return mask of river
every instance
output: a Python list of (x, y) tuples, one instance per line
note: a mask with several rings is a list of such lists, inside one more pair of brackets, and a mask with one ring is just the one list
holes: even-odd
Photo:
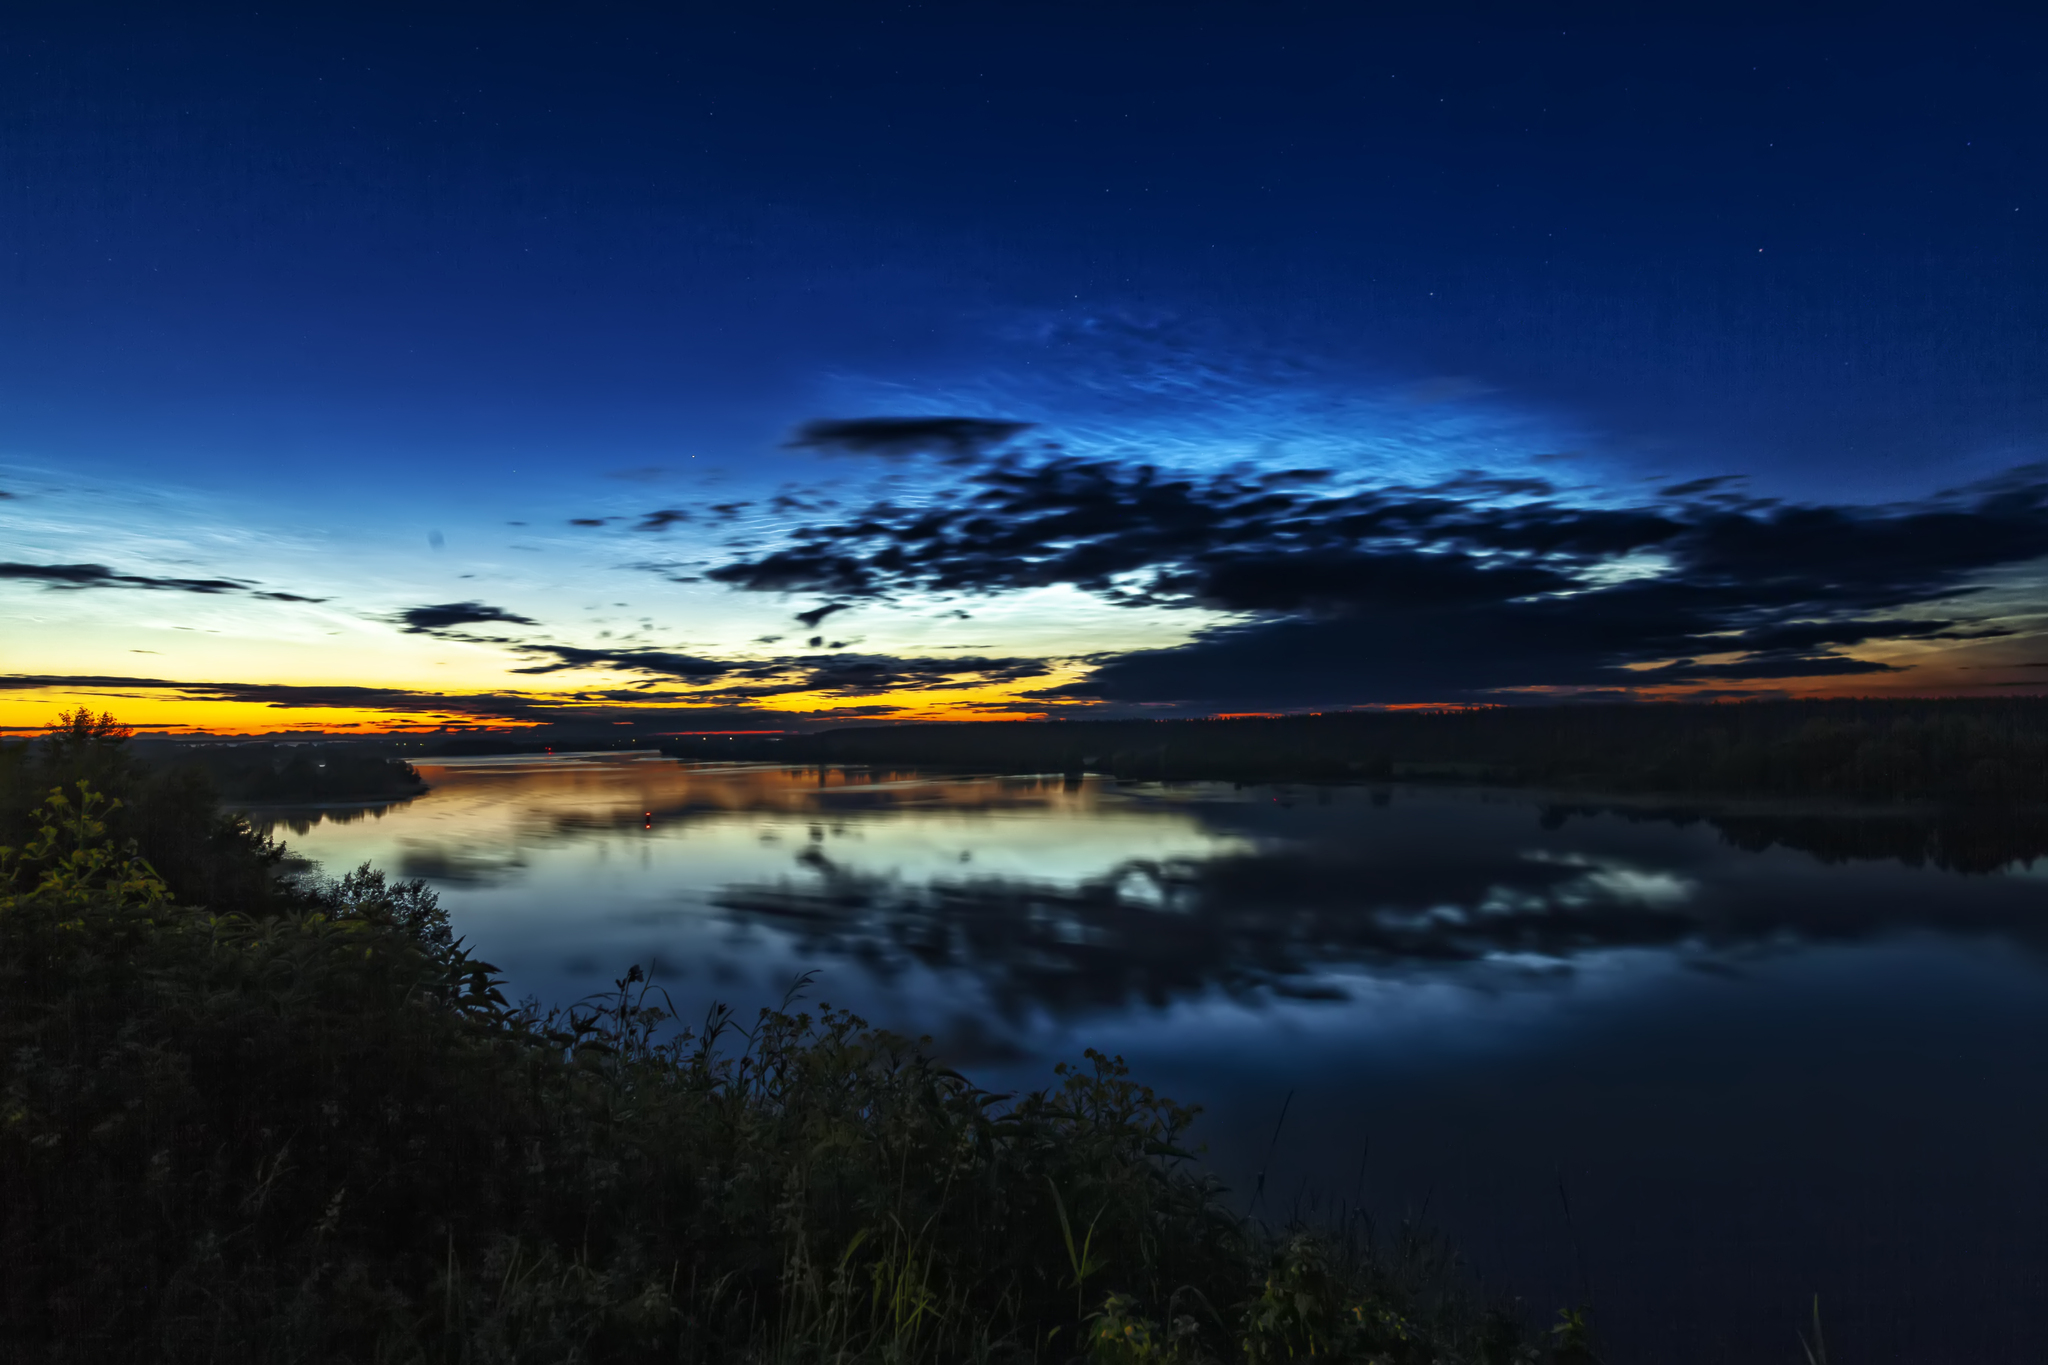
[(997, 778), (710, 764), (615, 753), (421, 763), (429, 793), (389, 807), (262, 813), (299, 854), (337, 873), (364, 861), (433, 883), (460, 934), (506, 974), (512, 994), (560, 1004), (602, 990), (638, 962), (692, 1019), (719, 999), (750, 1013), (811, 973), (803, 995), (917, 1036), (986, 1086), (1036, 1087), (1086, 1046), (1124, 1055), (1138, 1078), (1205, 1111), (1196, 1132), (1239, 1207), (1270, 1222), (1367, 1210), (1384, 1229), (1411, 1215), (1445, 1232), (1492, 1291), (1547, 1305), (1590, 1300), (1615, 1362), (1796, 1362), (1817, 1293), (1832, 1359), (1863, 1364), (2042, 1360), (2048, 1320), (2048, 865), (1947, 856), (1848, 814), (1698, 812), (1460, 788), (1120, 784), (1095, 777)]

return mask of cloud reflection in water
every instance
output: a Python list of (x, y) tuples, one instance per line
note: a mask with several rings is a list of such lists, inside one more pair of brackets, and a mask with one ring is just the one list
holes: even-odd
[[(858, 976), (916, 1016), (914, 997), (936, 991), (997, 1027), (1215, 998), (1258, 1011), (1274, 1001), (1355, 999), (1364, 982), (1443, 980), (1494, 989), (1646, 950), (1717, 971), (1805, 945), (1860, 942), (1915, 932), (1998, 936), (2036, 950), (2048, 945), (2048, 924), (2014, 878), (1941, 878), (1939, 896), (1914, 889), (1912, 866), (1978, 866), (2048, 848), (2040, 818), (1762, 813), (1545, 804), (1511, 793), (1346, 788), (1236, 789), (1218, 783), (1164, 788), (1049, 777), (995, 778), (567, 756), (441, 764), (427, 772), (435, 790), (388, 820), (313, 830), (304, 843), (332, 867), (369, 859), (437, 883), (458, 915), (485, 915), (532, 947), (575, 937), (574, 959), (657, 950), (674, 970), (771, 975), (820, 966), (843, 1003)], [(1848, 879), (1822, 866), (1847, 860), (1868, 870)]]

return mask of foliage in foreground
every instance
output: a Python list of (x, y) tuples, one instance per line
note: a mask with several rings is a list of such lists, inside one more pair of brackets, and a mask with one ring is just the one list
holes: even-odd
[(421, 882), (394, 885), (368, 869), (311, 887), (277, 914), (217, 913), (174, 903), (162, 878), (109, 837), (110, 805), (84, 782), (45, 800), (26, 845), (0, 855), (0, 1343), (48, 1360), (367, 1361), (913, 1361), (1017, 1359), (1471, 1362), (1591, 1360), (1575, 1318), (1534, 1347), (1511, 1316), (1481, 1312), (1419, 1244), (1260, 1236), (1228, 1215), (1179, 1146), (1189, 1113), (1132, 1082), (1118, 1061), (1095, 1054), (1046, 1093), (994, 1096), (846, 1013), (767, 1011), (747, 1030), (719, 1013), (700, 1031), (677, 1031), (635, 969), (606, 1002), (548, 1016), (505, 1003), (492, 968), (469, 955)]

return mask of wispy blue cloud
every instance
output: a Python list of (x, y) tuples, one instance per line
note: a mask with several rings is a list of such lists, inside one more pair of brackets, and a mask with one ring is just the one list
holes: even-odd
[(847, 413), (980, 414), (1031, 422), (1031, 435), (1086, 458), (1142, 459), (1188, 469), (1311, 463), (1350, 476), (1383, 481), (1432, 481), (1474, 468), (1500, 474), (1543, 473), (1554, 479), (1572, 474), (1576, 454), (1597, 445), (1596, 435), (1494, 390), (1483, 378), (1399, 370), (1164, 313), (1114, 311), (1011, 315), (993, 322), (971, 372), (910, 379), (850, 371), (837, 372), (825, 385), (826, 402)]

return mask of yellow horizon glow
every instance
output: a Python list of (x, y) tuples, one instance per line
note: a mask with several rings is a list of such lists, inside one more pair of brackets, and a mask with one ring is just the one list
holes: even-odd
[[(535, 690), (487, 688), (397, 687), (413, 705), (295, 705), (286, 700), (245, 700), (181, 693), (177, 684), (146, 688), (117, 682), (33, 688), (0, 694), (0, 735), (34, 733), (49, 728), (59, 713), (80, 706), (108, 712), (144, 733), (256, 736), (304, 733), (379, 735), (455, 730), (520, 731), (561, 723), (595, 726), (670, 715), (681, 730), (700, 712), (764, 712), (763, 721), (786, 728), (794, 721), (832, 721), (838, 714), (885, 706), (887, 714), (846, 715), (845, 721), (964, 722), (1046, 719), (1054, 711), (1041, 700), (1016, 695), (1079, 681), (1086, 669), (1070, 661), (1048, 660), (1045, 672), (1023, 680), (860, 693), (793, 692), (749, 701), (669, 694), (658, 700), (578, 700), (578, 689)], [(1964, 665), (1953, 651), (1896, 651), (1895, 660), (1912, 666), (1895, 673), (1638, 686), (1625, 690), (1643, 701), (1738, 699), (1761, 692), (1789, 698), (2025, 695), (2024, 689), (1986, 689), (1970, 675), (1986, 665)], [(1497, 700), (1570, 700), (1589, 688), (1531, 686), (1501, 690)], [(1498, 703), (1466, 699), (1337, 709), (1446, 709)], [(490, 714), (493, 699), (539, 712), (522, 716)], [(299, 675), (285, 685), (318, 688), (320, 682)], [(1068, 704), (1060, 710), (1093, 711), (1097, 704)], [(190, 693), (205, 693), (214, 685), (192, 682)], [(332, 685), (364, 686), (360, 678)]]
[[(683, 726), (692, 714), (708, 711), (739, 712), (755, 709), (824, 719), (837, 712), (882, 705), (892, 708), (891, 720), (944, 721), (1042, 719), (1047, 713), (1043, 704), (1011, 695), (1019, 689), (1046, 685), (1048, 675), (1005, 684), (859, 694), (790, 693), (757, 708), (720, 700), (578, 703), (572, 693), (418, 692), (422, 702), (444, 697), (449, 706), (342, 707), (178, 695), (172, 688), (143, 690), (121, 685), (55, 687), (0, 694), (0, 734), (34, 732), (50, 728), (58, 713), (83, 706), (95, 712), (108, 711), (140, 732), (251, 736), (295, 732), (344, 732), (369, 735), (448, 729), (523, 730), (560, 722), (613, 723), (629, 717), (670, 714)], [(544, 717), (509, 717), (468, 710), (464, 704), (489, 696), (547, 709)]]

